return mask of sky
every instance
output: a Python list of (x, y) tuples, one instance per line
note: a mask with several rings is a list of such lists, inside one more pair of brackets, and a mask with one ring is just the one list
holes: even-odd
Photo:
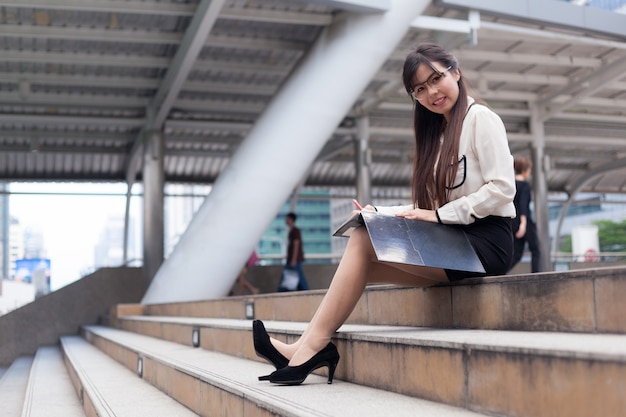
[[(109, 217), (124, 217), (126, 188), (124, 184), (58, 183), (11, 183), (8, 190), (12, 193), (9, 197), (9, 211), (11, 216), (18, 219), (23, 228), (35, 228), (42, 231), (47, 258), (51, 259), (51, 290), (55, 290), (75, 281), (94, 269), (94, 248), (104, 228)], [(69, 195), (64, 193), (82, 194), (84, 195)], [(33, 193), (55, 193), (37, 195)], [(133, 205), (130, 210), (136, 210)]]

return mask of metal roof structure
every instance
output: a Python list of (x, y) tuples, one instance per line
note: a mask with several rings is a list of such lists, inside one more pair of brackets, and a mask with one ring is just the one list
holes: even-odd
[[(0, 0), (0, 181), (141, 181), (142, 133), (155, 129), (163, 131), (165, 143), (165, 182), (212, 184), (216, 180), (270, 101), (325, 28), (345, 13), (382, 13), (389, 4), (388, 0), (220, 0)], [(436, 40), (451, 49), (478, 93), (505, 121), (513, 154), (529, 153), (532, 146), (542, 146), (548, 191), (626, 193), (626, 16), (555, 1), (435, 1), (415, 23), (341, 122), (313, 164), (304, 183), (311, 186), (352, 187), (356, 184), (355, 153), (356, 120), (363, 115), (369, 118), (372, 188), (408, 187), (412, 168), (412, 103), (401, 86), (400, 73), (405, 54), (421, 41)], [(554, 3), (555, 11), (547, 18), (533, 6)], [(544, 135), (537, 144), (536, 122), (543, 122)]]

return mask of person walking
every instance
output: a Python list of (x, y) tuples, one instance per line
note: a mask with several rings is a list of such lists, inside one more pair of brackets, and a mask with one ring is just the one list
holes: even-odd
[(237, 289), (234, 295), (244, 295), (244, 288), (247, 288), (253, 295), (259, 294), (260, 289), (254, 286), (246, 277), (249, 270), (251, 268), (257, 264), (259, 258), (256, 250), (253, 250), (246, 263), (241, 270), (236, 282), (237, 284)]
[[(300, 291), (309, 289), (308, 283), (302, 269), (302, 264), (304, 261), (304, 254), (302, 236), (301, 230), (295, 224), (298, 217), (294, 212), (289, 212), (284, 219), (288, 229), (287, 242), (287, 250), (286, 261), (278, 290), (280, 292), (299, 290)], [(290, 272), (297, 274), (297, 281), (293, 280), (293, 284), (288, 277)]]
[(403, 264), (387, 264), (378, 262), (365, 227), (357, 227), (349, 238), (347, 246), (329, 287), (316, 312), (300, 337), (293, 343), (286, 343), (269, 337), (261, 320), (253, 321), (253, 342), (257, 355), (266, 359), (277, 369), (270, 374), (258, 378), (272, 383), (293, 385), (302, 383), (314, 369), (328, 367), (328, 383), (332, 383), (333, 375), (340, 358), (331, 338), (348, 317), (368, 284), (385, 283), (423, 287), (476, 276), (505, 274), (510, 266), (513, 252), (512, 219), (516, 216), (513, 201), (515, 190), (513, 163), (504, 126), (500, 118), (482, 102), (470, 96), (468, 84), (455, 57), (436, 44), (424, 43), (409, 53), (404, 63), (402, 78), (406, 91), (414, 102), (413, 117), (415, 148), (412, 188), (413, 205), (389, 207), (366, 205), (362, 210), (374, 210), (384, 214), (448, 225), (463, 229), (486, 271), (482, 274)]
[(514, 241), (514, 251), (511, 269), (521, 260), (527, 242), (531, 255), (531, 273), (541, 272), (541, 254), (536, 227), (531, 215), (530, 205), (532, 198), (531, 186), (528, 181), (532, 170), (532, 163), (527, 157), (517, 157), (514, 161), (514, 165), (516, 189), (516, 194), (514, 198), (514, 203), (517, 213), (517, 215), (513, 223)]

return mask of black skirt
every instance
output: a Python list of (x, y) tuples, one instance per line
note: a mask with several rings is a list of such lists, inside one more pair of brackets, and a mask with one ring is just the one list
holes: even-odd
[(455, 226), (463, 229), (481, 262), (486, 272), (487, 273), (480, 273), (445, 269), (447, 276), (450, 281), (457, 281), (466, 278), (505, 274), (509, 269), (511, 265), (513, 254), (513, 244), (512, 219), (496, 216), (489, 216), (482, 219), (477, 219), (473, 224)]

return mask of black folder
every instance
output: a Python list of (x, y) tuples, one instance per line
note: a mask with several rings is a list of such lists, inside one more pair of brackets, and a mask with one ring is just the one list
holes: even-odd
[(400, 263), (439, 268), (472, 272), (485, 273), (484, 267), (461, 227), (423, 221), (406, 219), (402, 217), (380, 214), (373, 211), (361, 211), (348, 219), (334, 232), (333, 236), (350, 236), (354, 229), (365, 225), (379, 262)]

